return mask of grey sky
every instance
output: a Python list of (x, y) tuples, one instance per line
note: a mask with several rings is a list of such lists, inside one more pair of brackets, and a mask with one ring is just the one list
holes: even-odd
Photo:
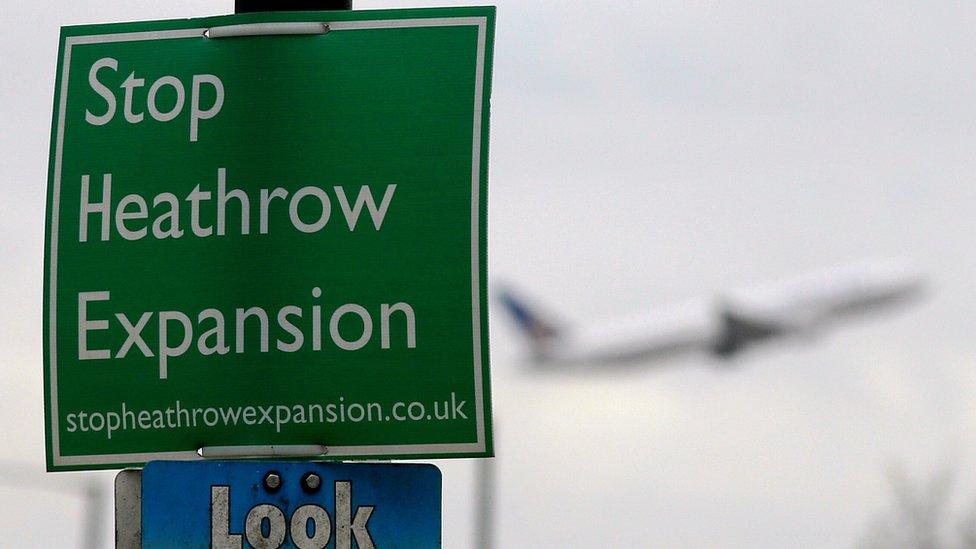
[[(890, 498), (885, 471), (894, 463), (923, 478), (948, 465), (958, 469), (957, 509), (972, 503), (976, 490), (976, 376), (976, 255), (973, 251), (976, 159), (976, 6), (962, 2), (670, 2), (498, 2), (490, 159), (490, 277), (515, 285), (571, 322), (623, 314), (852, 260), (894, 256), (915, 260), (932, 278), (932, 294), (921, 305), (875, 321), (858, 323), (809, 343), (757, 350), (728, 365), (692, 359), (625, 371), (531, 375), (515, 333), (499, 310), (492, 312), (493, 382), (499, 452), (498, 539), (501, 547), (832, 547), (853, 545)], [(232, 2), (36, 2), (7, 5), (0, 26), (0, 148), (0, 253), (5, 259), (0, 288), (0, 338), (5, 374), (0, 389), (0, 423), (7, 436), (0, 457), (43, 468), (43, 410), (40, 332), (44, 205), (58, 27), (63, 24), (183, 17), (230, 12)], [(0, 497), (11, 514), (0, 515), (0, 528), (36, 536), (28, 545), (49, 546), (75, 539), (82, 508), (76, 496), (42, 496), (0, 484)], [(445, 461), (445, 547), (466, 547), (471, 532), (472, 465)], [(356, 8), (407, 7), (402, 2), (356, 0)], [(73, 481), (92, 476), (109, 483), (110, 473), (60, 475)]]

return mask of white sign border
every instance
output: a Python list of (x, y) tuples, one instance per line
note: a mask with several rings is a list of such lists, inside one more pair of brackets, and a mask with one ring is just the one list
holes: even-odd
[[(480, 217), (481, 139), (485, 68), (487, 16), (478, 16), (329, 22), (331, 31), (458, 26), (476, 26), (478, 30), (472, 149), (471, 230), (472, 314), (474, 381), (477, 430), (477, 442), (467, 443), (344, 446), (328, 446), (328, 457), (351, 457), (391, 455), (462, 454), (483, 453), (486, 449), (484, 397), (485, 390), (482, 372), (480, 269)], [(65, 37), (58, 110), (53, 181), (49, 251), (49, 371), (52, 466), (60, 467), (119, 465), (157, 460), (203, 460), (195, 451), (151, 452), (65, 456), (61, 454), (58, 408), (57, 359), (57, 254), (62, 157), (71, 53), (73, 45), (202, 37), (208, 28), (183, 29)]]

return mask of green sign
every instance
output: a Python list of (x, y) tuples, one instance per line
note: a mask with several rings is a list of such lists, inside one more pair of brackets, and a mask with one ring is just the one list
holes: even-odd
[(486, 183), (493, 7), (381, 11), (254, 14), (183, 20), (67, 27), (62, 30), (54, 106), (47, 214), (44, 329), (47, 462), (49, 470), (115, 468), (156, 459), (194, 459), (201, 448), (326, 446), (327, 458), (491, 456), (486, 284)]

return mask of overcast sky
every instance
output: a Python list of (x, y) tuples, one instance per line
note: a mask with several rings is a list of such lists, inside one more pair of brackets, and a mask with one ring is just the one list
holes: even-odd
[[(516, 286), (570, 323), (642, 311), (685, 299), (865, 258), (898, 257), (914, 260), (932, 280), (929, 297), (917, 306), (798, 344), (756, 350), (729, 364), (693, 358), (619, 371), (533, 375), (515, 331), (498, 309), (492, 311), (491, 346), (498, 461), (497, 539), (500, 547), (842, 547), (856, 544), (891, 500), (887, 471), (897, 466), (924, 480), (947, 468), (956, 470), (955, 510), (976, 503), (976, 294), (976, 214), (976, 34), (976, 6), (966, 2), (532, 2), (498, 2), (489, 172), (489, 277)], [(74, 546), (83, 521), (82, 497), (38, 492), (29, 485), (62, 490), (94, 478), (109, 489), (113, 472), (42, 476), (44, 454), (41, 331), (43, 227), (54, 78), (59, 25), (197, 16), (232, 12), (232, 2), (60, 1), (9, 2), (0, 21), (0, 255), (0, 343), (4, 380), (0, 385), (1, 460), (25, 464), (0, 483), (0, 528), (27, 536), (15, 546)], [(445, 474), (444, 547), (470, 546), (473, 510), (473, 466), (469, 461), (439, 462)], [(356, 0), (357, 9), (413, 6), (399, 2)], [(104, 504), (106, 547), (111, 539), (108, 503)]]

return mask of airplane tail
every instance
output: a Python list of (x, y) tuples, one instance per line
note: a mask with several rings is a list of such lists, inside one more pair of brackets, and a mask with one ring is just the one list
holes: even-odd
[(506, 289), (499, 291), (499, 299), (504, 308), (508, 311), (519, 329), (532, 343), (537, 356), (545, 356), (551, 344), (559, 335), (560, 330), (536, 311), (531, 308), (522, 300)]

